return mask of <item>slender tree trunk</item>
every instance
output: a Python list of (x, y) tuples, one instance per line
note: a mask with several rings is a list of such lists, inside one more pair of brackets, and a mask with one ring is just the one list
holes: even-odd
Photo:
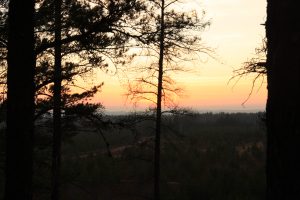
[(157, 100), (156, 121), (156, 128), (154, 158), (154, 200), (160, 200), (160, 148), (161, 128), (161, 118), (162, 112), (161, 114), (162, 96), (162, 92), (163, 86), (162, 88), (163, 78), (163, 70), (164, 50), (164, 13), (165, 1), (163, 0), (161, 2), (161, 11), (160, 28), (161, 26), (160, 35), (160, 43), (159, 64), (158, 79), (157, 96)]
[(55, 0), (55, 55), (54, 78), (54, 91), (53, 120), (53, 142), (52, 175), (52, 200), (60, 200), (60, 192), (61, 180), (60, 176), (61, 162), (61, 140), (62, 136), (61, 129), (61, 70), (61, 30), (61, 12), (62, 0)]
[(6, 171), (5, 194), (5, 200), (32, 200), (33, 151), (34, 107), (34, 71), (35, 67), (34, 46), (34, 0), (23, 1), (17, 0), (10, 0), (9, 5), (9, 11), (8, 18), (9, 22), (8, 45), (8, 69), (7, 82), (8, 90), (7, 97), (8, 101), (7, 108), (7, 121), (6, 144)]
[(267, 181), (267, 200), (281, 200), (300, 199), (300, 157), (298, 152), (300, 151), (300, 95), (300, 57), (299, 53), (300, 41), (300, 14), (297, 0), (287, 0), (283, 1), (277, 0), (268, 0), (267, 12), (266, 33), (268, 42), (267, 47), (268, 48), (267, 61), (268, 91), (267, 110), (267, 136), (268, 140), (267, 147), (267, 165), (266, 169)]

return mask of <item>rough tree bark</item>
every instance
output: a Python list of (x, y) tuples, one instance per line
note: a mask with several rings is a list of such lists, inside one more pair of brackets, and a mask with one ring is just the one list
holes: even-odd
[(28, 200), (32, 199), (33, 152), (34, 102), (34, 71), (35, 67), (34, 46), (34, 0), (21, 1), (19, 0), (10, 0), (9, 5), (9, 12), (8, 17), (9, 23), (8, 46), (8, 66), (7, 85), (8, 89), (7, 98), (7, 121), (6, 144), (6, 171), (5, 194), (5, 200), (15, 200), (17, 199)]
[(267, 169), (266, 173), (267, 177), (267, 199), (271, 200), (300, 199), (300, 156), (297, 154), (300, 149), (300, 108), (299, 104), (300, 100), (300, 57), (299, 53), (300, 41), (300, 14), (297, 0), (268, 0), (266, 29), (267, 41), (267, 47), (268, 51), (267, 56), (268, 99), (266, 112), (267, 116)]

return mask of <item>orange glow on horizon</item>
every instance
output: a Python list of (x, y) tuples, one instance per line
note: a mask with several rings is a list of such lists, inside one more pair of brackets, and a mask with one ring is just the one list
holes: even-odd
[[(242, 107), (242, 104), (247, 98), (251, 90), (253, 77), (242, 79), (233, 87), (234, 81), (227, 83), (233, 74), (233, 70), (241, 67), (243, 62), (254, 56), (255, 48), (259, 46), (264, 35), (264, 27), (259, 24), (264, 23), (265, 15), (266, 2), (259, 0), (248, 1), (224, 0), (217, 1), (203, 0), (199, 2), (198, 0), (187, 1), (187, 7), (191, 7), (199, 10), (204, 9), (207, 14), (207, 19), (211, 18), (212, 24), (210, 28), (202, 34), (202, 38), (206, 45), (216, 49), (217, 60), (210, 58), (205, 58), (201, 61), (194, 63), (198, 69), (193, 73), (178, 74), (174, 79), (184, 88), (183, 96), (178, 99), (178, 105), (199, 110), (233, 110), (244, 111), (253, 109), (256, 110), (264, 110), (267, 96), (266, 84), (264, 82), (261, 87), (258, 81), (248, 101)], [(108, 110), (123, 111), (133, 110), (133, 104), (128, 99), (126, 102), (126, 88), (123, 81), (116, 77), (107, 76), (103, 73), (99, 73), (97, 79), (105, 82), (101, 93), (97, 94), (92, 102), (101, 102)], [(148, 107), (151, 103), (140, 102), (138, 108), (142, 109)]]
[[(265, 84), (264, 83), (260, 89), (258, 82), (250, 97), (246, 102), (245, 101), (248, 97), (251, 90), (252, 84), (251, 80), (245, 81), (241, 81), (234, 86), (231, 84), (227, 84), (227, 81), (211, 84), (212, 83), (201, 82), (199, 79), (199, 82), (185, 83), (183, 96), (179, 97), (177, 103), (179, 107), (185, 107), (200, 110), (237, 110), (241, 111), (252, 110), (264, 110), (267, 93)], [(130, 100), (126, 98), (126, 88), (118, 86), (117, 85), (104, 85), (101, 93), (97, 94), (93, 101), (96, 102), (100, 102), (109, 110), (127, 111), (136, 109), (140, 110), (148, 108), (149, 106), (153, 106), (152, 102), (141, 101), (137, 103), (137, 107), (134, 106), (134, 102), (130, 102)]]

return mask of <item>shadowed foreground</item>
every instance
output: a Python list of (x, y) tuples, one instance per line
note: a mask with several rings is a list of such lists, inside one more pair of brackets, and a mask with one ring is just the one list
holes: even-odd
[[(162, 131), (162, 180), (161, 184), (162, 198), (167, 200), (202, 199), (232, 200), (236, 199), (251, 200), (265, 199), (265, 175), (264, 171), (265, 155), (265, 135), (264, 126), (261, 120), (262, 114), (214, 114), (208, 113), (191, 116), (168, 116), (164, 118), (164, 125)], [(74, 137), (64, 142), (62, 160), (62, 199), (83, 200), (94, 200), (98, 199), (105, 200), (134, 200), (151, 199), (153, 190), (153, 160), (153, 137), (151, 133), (152, 122), (147, 121), (137, 125), (134, 132), (122, 130), (108, 131), (105, 135), (110, 144), (110, 150), (112, 157), (108, 156), (107, 150), (103, 141), (92, 128), (82, 130)], [(36, 163), (35, 186), (35, 199), (44, 199), (49, 198), (50, 188), (50, 169), (48, 168), (50, 161), (44, 158), (51, 157), (50, 151), (46, 148), (36, 151), (37, 159), (41, 161)], [(120, 117), (115, 115), (112, 119)]]

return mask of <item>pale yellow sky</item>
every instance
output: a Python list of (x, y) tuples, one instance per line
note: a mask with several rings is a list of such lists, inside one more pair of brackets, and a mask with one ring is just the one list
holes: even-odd
[[(252, 78), (242, 79), (234, 86), (234, 82), (228, 83), (228, 81), (232, 75), (232, 70), (240, 67), (246, 60), (254, 55), (255, 48), (259, 46), (264, 35), (264, 26), (260, 25), (265, 22), (266, 14), (266, 0), (260, 0), (186, 0), (189, 4), (185, 9), (191, 7), (205, 10), (207, 14), (207, 19), (211, 19), (212, 25), (202, 34), (202, 38), (206, 45), (215, 48), (218, 56), (218, 61), (211, 58), (203, 58), (203, 62), (196, 63), (196, 73), (186, 73), (181, 76), (176, 77), (177, 81), (185, 90), (184, 95), (180, 98), (178, 102), (180, 106), (205, 111), (237, 111), (246, 112), (250, 110), (264, 110), (266, 99), (266, 83), (258, 90), (259, 85), (255, 88), (251, 97), (244, 106), (241, 105), (248, 96), (251, 88)], [(117, 76), (109, 76), (103, 73), (99, 73), (98, 78), (104, 81), (103, 91), (96, 96), (95, 101), (103, 103), (108, 111), (126, 111), (133, 110), (133, 105), (128, 101), (124, 95), (126, 92), (126, 87), (122, 86)], [(142, 104), (139, 109), (143, 108)]]

